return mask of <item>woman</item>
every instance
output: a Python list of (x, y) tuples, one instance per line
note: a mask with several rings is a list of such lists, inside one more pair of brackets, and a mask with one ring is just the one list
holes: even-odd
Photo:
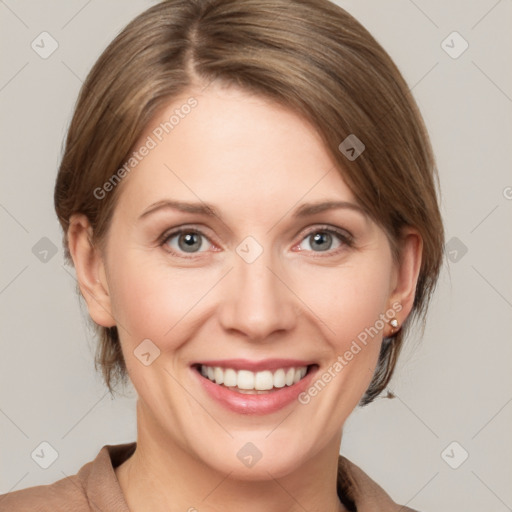
[(357, 466), (339, 454), (344, 422), (357, 405), (367, 405), (384, 390), (392, 374), (411, 320), (424, 315), (441, 267), (443, 228), (436, 197), (434, 160), (422, 119), (404, 81), (389, 56), (356, 20), (328, 0), (194, 0), (169, 0), (152, 7), (132, 21), (101, 55), (83, 86), (70, 127), (55, 189), (55, 207), (63, 228), (65, 253), (75, 266), (81, 293), (99, 333), (98, 359), (108, 388), (129, 378), (137, 392), (137, 443), (107, 446), (76, 475), (50, 485), (30, 488), (0, 496), (0, 510), (208, 511), (253, 510), (389, 511), (404, 510)]

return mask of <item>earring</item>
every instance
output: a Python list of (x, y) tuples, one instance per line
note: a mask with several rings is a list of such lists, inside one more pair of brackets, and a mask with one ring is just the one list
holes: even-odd
[(395, 318), (393, 318), (390, 322), (391, 327), (393, 327), (393, 329), (397, 329), (399, 327), (399, 323), (397, 319)]

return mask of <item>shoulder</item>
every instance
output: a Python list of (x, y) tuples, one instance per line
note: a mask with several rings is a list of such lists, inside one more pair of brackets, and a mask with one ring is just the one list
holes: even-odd
[(1, 495), (0, 496), (0, 512), (68, 512), (72, 503), (75, 512), (89, 512), (90, 510), (85, 490), (78, 476), (74, 475), (49, 484), (31, 487)]
[(59, 480), (51, 484), (36, 486), (0, 495), (0, 512), (70, 512), (87, 512), (101, 510), (112, 512), (128, 512), (127, 507), (115, 474), (114, 468), (131, 455), (135, 449), (136, 443), (128, 443), (120, 445), (104, 445), (99, 452), (94, 460), (86, 463), (76, 474)]
[(340, 454), (338, 465), (338, 485), (342, 485), (356, 505), (358, 512), (420, 512), (411, 508), (396, 503), (384, 489), (358, 466)]

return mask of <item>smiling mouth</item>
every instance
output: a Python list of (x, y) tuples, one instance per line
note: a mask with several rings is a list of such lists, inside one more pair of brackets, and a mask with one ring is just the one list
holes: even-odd
[(293, 386), (302, 380), (316, 365), (300, 366), (294, 367), (280, 368), (273, 370), (266, 370), (254, 372), (249, 370), (217, 367), (198, 364), (193, 367), (205, 378), (218, 385), (236, 392), (244, 394), (266, 394), (278, 391), (284, 388)]

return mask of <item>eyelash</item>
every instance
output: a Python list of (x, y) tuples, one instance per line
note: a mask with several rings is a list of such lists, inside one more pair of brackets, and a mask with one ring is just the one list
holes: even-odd
[[(328, 233), (337, 236), (342, 245), (350, 248), (354, 246), (354, 239), (350, 233), (328, 226), (316, 226), (304, 234), (301, 242), (311, 235), (318, 233)], [(212, 243), (208, 236), (198, 229), (192, 228), (180, 228), (173, 231), (163, 233), (159, 240), (159, 245), (162, 247), (168, 243), (173, 238), (184, 233), (189, 234), (197, 234), (207, 239), (211, 243)], [(165, 249), (168, 254), (189, 259), (196, 259), (198, 255), (187, 256), (183, 253), (177, 254), (173, 250)], [(326, 251), (328, 257), (338, 254), (343, 248), (343, 246), (333, 251)], [(327, 257), (320, 254), (312, 257)], [(195, 253), (199, 255), (200, 253)]]

